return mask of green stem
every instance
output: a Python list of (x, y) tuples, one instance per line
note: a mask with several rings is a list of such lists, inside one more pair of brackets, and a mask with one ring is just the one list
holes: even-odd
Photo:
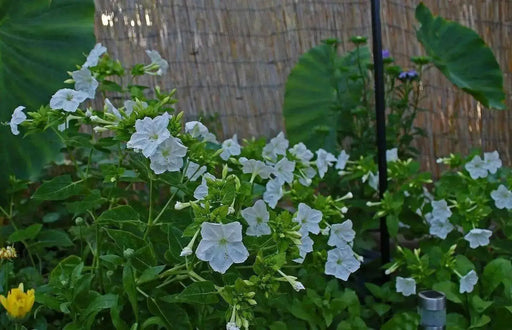
[(154, 179), (150, 178), (149, 187), (149, 202), (148, 221), (147, 226), (144, 235), (144, 240), (146, 240), (150, 230), (153, 225), (152, 211), (153, 205), (153, 180)]

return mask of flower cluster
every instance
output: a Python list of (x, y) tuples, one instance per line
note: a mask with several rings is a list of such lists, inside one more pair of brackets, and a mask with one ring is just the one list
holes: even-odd
[(17, 253), (15, 248), (13, 247), (15, 246), (8, 246), (6, 247), (2, 247), (0, 250), (0, 260), (8, 260), (12, 259), (17, 258)]

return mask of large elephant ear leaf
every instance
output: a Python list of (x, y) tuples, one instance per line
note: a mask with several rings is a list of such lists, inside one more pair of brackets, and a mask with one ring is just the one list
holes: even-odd
[(503, 76), (499, 66), (491, 50), (476, 32), (455, 22), (449, 21), (439, 17), (434, 17), (430, 10), (421, 2), (416, 9), (416, 18), (422, 24), (417, 31), (417, 38), (425, 48), (427, 53), (432, 59), (435, 66), (455, 85), (471, 95), (485, 106), (497, 109), (505, 109), (505, 96), (503, 88)]
[(325, 148), (333, 151), (336, 141), (336, 122), (335, 113), (332, 109), (336, 101), (336, 90), (334, 80), (336, 49), (334, 45), (322, 44), (311, 49), (300, 57), (298, 62), (291, 72), (286, 83), (283, 110), (287, 137), (292, 145), (299, 142), (305, 143), (311, 149)]
[[(40, 105), (48, 104), (51, 94), (63, 87), (63, 81), (68, 78), (66, 72), (74, 70), (77, 64), (82, 64), (85, 60), (84, 56), (94, 45), (94, 1), (88, 0), (17, 1), (13, 0), (2, 0), (0, 6), (0, 121), (4, 122), (9, 121), (13, 110), (21, 104), (27, 108), (25, 112), (36, 111)], [(3, 166), (0, 176), (0, 187), (5, 186), (9, 174), (15, 174), (20, 177), (27, 177), (37, 174), (45, 163), (55, 158), (59, 152), (59, 145), (55, 143), (55, 138), (47, 134), (43, 139), (41, 136), (24, 138), (12, 135), (8, 126), (0, 126), (0, 157)]]

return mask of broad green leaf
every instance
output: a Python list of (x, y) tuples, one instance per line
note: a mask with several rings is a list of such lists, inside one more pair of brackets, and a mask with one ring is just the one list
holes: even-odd
[(505, 95), (503, 88), (503, 76), (499, 66), (491, 50), (476, 32), (455, 22), (446, 20), (441, 17), (434, 17), (430, 10), (421, 2), (416, 9), (416, 18), (422, 24), (417, 31), (417, 37), (424, 47), (436, 67), (455, 85), (471, 95), (485, 106), (497, 109), (505, 109)]
[(480, 314), (482, 313), (494, 303), (491, 301), (485, 301), (481, 299), (478, 295), (475, 295), (471, 297), (471, 306)]
[(460, 314), (454, 313), (448, 313), (447, 316), (447, 320), (446, 324), (449, 329), (458, 330), (464, 330), (468, 328), (468, 322), (464, 316)]
[(118, 295), (109, 293), (111, 294), (107, 294), (98, 296), (91, 302), (90, 303), (87, 308), (82, 314), (86, 315), (90, 313), (95, 313), (103, 309), (109, 309), (118, 304)]
[(103, 198), (98, 190), (92, 190), (85, 195), (81, 201), (71, 202), (65, 203), (66, 209), (70, 212), (76, 214), (84, 213), (89, 210), (93, 210), (99, 207), (108, 200)]
[[(47, 104), (52, 94), (64, 86), (63, 81), (69, 77), (66, 72), (74, 70), (77, 64), (82, 64), (85, 60), (84, 56), (94, 45), (94, 1), (88, 0), (17, 1), (13, 0), (3, 0), (0, 9), (0, 100), (0, 121), (9, 121), (13, 110), (21, 104), (27, 108), (24, 112), (37, 110), (40, 105)], [(20, 177), (27, 178), (38, 174), (43, 165), (56, 158), (60, 150), (60, 143), (54, 134), (49, 134), (25, 137), (12, 135), (8, 126), (0, 126), (0, 157), (3, 167), (0, 177), (0, 186), (6, 185), (9, 174), (15, 174)], [(25, 133), (21, 127), (21, 134)]]
[(456, 284), (450, 281), (444, 281), (442, 282), (438, 282), (433, 285), (433, 289), (439, 291), (443, 292), (446, 296), (447, 300), (451, 301), (455, 303), (462, 304), (463, 302), (462, 297), (458, 290), (458, 288)]
[(165, 267), (166, 266), (162, 265), (160, 266), (148, 267), (139, 277), (136, 282), (137, 284), (138, 285), (155, 280)]
[(42, 224), (33, 224), (28, 227), (24, 229), (17, 230), (9, 236), (8, 240), (12, 243), (18, 242), (26, 240), (35, 238), (42, 228)]
[(483, 273), (481, 281), (482, 281), (483, 290), (486, 294), (490, 294), (502, 283), (509, 283), (509, 281), (507, 280), (512, 272), (512, 265), (510, 261), (502, 258), (498, 258), (489, 262), (485, 267)]
[(104, 212), (96, 219), (96, 222), (100, 224), (103, 223), (117, 224), (121, 222), (125, 222), (140, 223), (140, 217), (138, 213), (131, 207), (127, 205), (122, 205), (124, 206), (119, 206)]
[(123, 271), (122, 280), (123, 284), (123, 288), (128, 297), (128, 299), (131, 305), (134, 315), (138, 315), (137, 292), (136, 287), (133, 267), (129, 263), (124, 266)]
[(35, 192), (32, 197), (35, 199), (53, 201), (66, 199), (72, 196), (79, 194), (83, 188), (81, 184), (84, 181), (80, 180), (75, 182), (74, 183), (69, 175), (64, 175), (53, 178), (49, 181), (43, 183)]
[(61, 230), (55, 230), (45, 230), (40, 232), (37, 236), (37, 241), (30, 246), (36, 248), (45, 247), (64, 247), (73, 246), (73, 243), (69, 237), (69, 235)]
[(469, 328), (469, 329), (473, 329), (480, 328), (488, 324), (491, 320), (489, 316), (487, 315), (483, 315), (473, 323), (471, 325)]
[(180, 293), (162, 297), (161, 296), (160, 300), (170, 303), (178, 303), (201, 304), (214, 304), (218, 302), (219, 295), (213, 283), (209, 281), (205, 281), (203, 282), (195, 282), (189, 285)]
[(412, 312), (408, 312), (404, 313), (399, 313), (395, 314), (392, 318), (383, 325), (381, 329), (384, 330), (414, 330), (418, 328), (419, 324), (419, 314)]

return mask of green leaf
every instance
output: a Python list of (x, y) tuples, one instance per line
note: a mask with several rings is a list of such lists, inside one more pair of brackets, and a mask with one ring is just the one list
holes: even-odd
[(473, 329), (482, 327), (489, 323), (491, 321), (490, 317), (486, 315), (482, 315), (480, 318), (470, 325), (469, 329)]
[(70, 197), (79, 194), (82, 189), (81, 183), (84, 182), (81, 180), (73, 182), (70, 175), (64, 175), (56, 177), (49, 181), (43, 183), (35, 192), (32, 197), (35, 199), (53, 201), (66, 199)]
[(205, 281), (203, 282), (195, 282), (189, 285), (180, 293), (162, 297), (161, 296), (160, 300), (170, 303), (178, 303), (201, 304), (214, 304), (218, 302), (218, 293), (213, 283), (209, 281)]
[(124, 266), (123, 271), (122, 280), (123, 284), (123, 288), (128, 297), (128, 299), (131, 305), (134, 315), (138, 315), (137, 293), (134, 275), (134, 271), (132, 266), (129, 263)]
[(447, 300), (451, 301), (455, 303), (461, 304), (463, 303), (461, 294), (459, 293), (458, 288), (456, 284), (450, 281), (443, 281), (434, 284), (432, 289), (443, 292), (446, 296)]
[(447, 316), (447, 320), (446, 324), (448, 329), (455, 330), (464, 330), (468, 328), (468, 322), (464, 316), (460, 314), (454, 313), (448, 313)]
[(476, 311), (480, 314), (482, 313), (494, 303), (491, 301), (485, 301), (481, 299), (478, 295), (473, 295), (471, 298), (471, 305), (474, 309)]
[(111, 224), (119, 224), (120, 222), (124, 222), (141, 223), (140, 219), (140, 215), (132, 207), (124, 205), (106, 211), (101, 214), (96, 220), (97, 223), (102, 224), (108, 223)]
[(165, 267), (166, 266), (162, 265), (160, 266), (156, 266), (147, 268), (136, 281), (137, 285), (138, 285), (158, 279), (158, 274), (160, 274)]
[[(84, 55), (94, 46), (94, 2), (89, 0), (20, 1), (12, 0), (3, 0), (0, 10), (0, 101), (0, 121), (9, 121), (13, 110), (20, 105), (27, 106), (25, 112), (37, 110), (41, 104), (48, 104), (51, 95), (64, 86), (63, 81), (69, 77), (66, 73), (85, 61)], [(60, 150), (60, 143), (54, 134), (35, 135), (24, 138), (12, 135), (8, 126), (0, 126), (0, 157), (3, 167), (0, 177), (0, 186), (6, 186), (8, 175), (15, 174), (19, 177), (27, 178), (38, 174), (43, 165), (56, 158)]]
[(18, 242), (26, 240), (35, 238), (42, 228), (42, 224), (34, 224), (24, 229), (17, 230), (9, 236), (8, 240), (12, 243)]
[(69, 202), (65, 203), (65, 205), (68, 211), (74, 214), (84, 213), (89, 210), (93, 210), (99, 207), (108, 200), (103, 198), (98, 190), (92, 190), (80, 201), (73, 202)]
[(87, 308), (83, 313), (85, 315), (92, 313), (95, 313), (100, 311), (103, 309), (109, 309), (118, 304), (118, 295), (114, 294), (107, 294), (103, 295), (100, 295), (94, 298), (92, 302), (91, 301)]
[(455, 85), (471, 95), (485, 106), (497, 109), (505, 109), (505, 95), (503, 88), (503, 76), (499, 66), (491, 50), (484, 42), (476, 32), (455, 22), (448, 21), (440, 17), (434, 17), (430, 10), (421, 2), (416, 9), (416, 18), (422, 24), (417, 31), (417, 37), (424, 47), (427, 53), (431, 58), (434, 65)]
[(488, 294), (490, 294), (502, 283), (510, 283), (507, 280), (512, 272), (512, 265), (510, 261), (502, 258), (498, 258), (489, 262), (485, 267), (483, 273), (482, 277), (482, 281), (483, 291)]
[(416, 330), (419, 325), (419, 314), (410, 312), (406, 312), (404, 313), (399, 313), (395, 314), (392, 318), (383, 325), (381, 329), (384, 330)]
[(44, 230), (37, 235), (37, 239), (36, 243), (32, 244), (31, 247), (66, 247), (73, 246), (73, 243), (67, 234), (61, 230)]

